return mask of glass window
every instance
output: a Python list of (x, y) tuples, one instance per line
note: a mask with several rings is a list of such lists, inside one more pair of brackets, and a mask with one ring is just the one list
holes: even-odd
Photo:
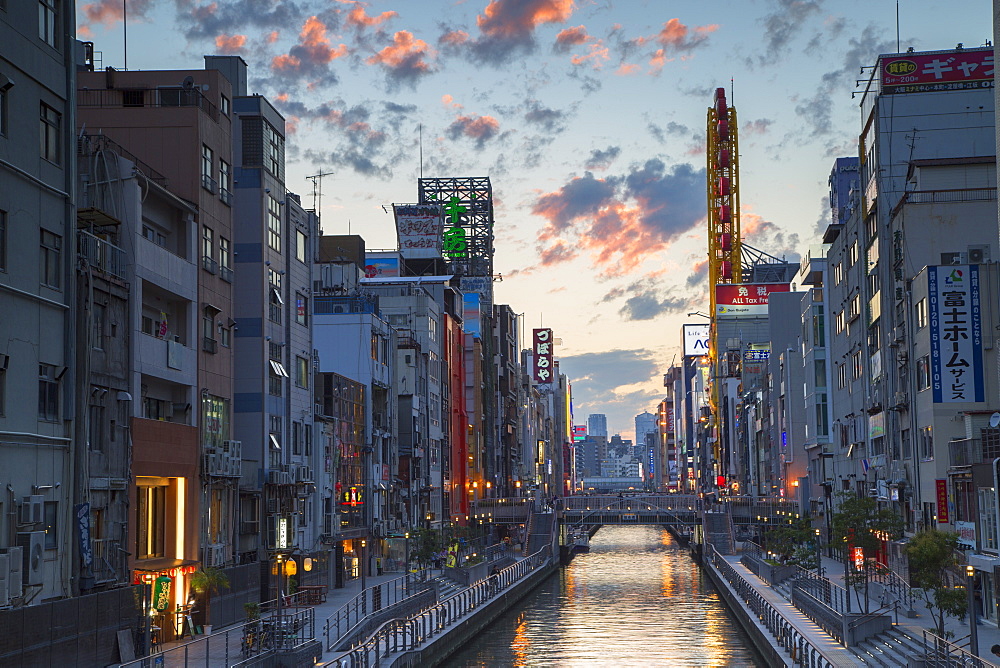
[(61, 289), (61, 237), (43, 229), (40, 233), (41, 256), (40, 261), (40, 280), (43, 285), (56, 289)]
[(296, 316), (296, 322), (301, 325), (307, 326), (307, 302), (306, 297), (297, 291), (295, 296)]
[(915, 306), (915, 312), (916, 328), (920, 329), (927, 326), (928, 317), (927, 304), (926, 298), (918, 301)]
[(929, 355), (925, 355), (917, 360), (917, 390), (919, 391), (929, 389), (931, 380), (930, 367), (930, 359)]
[(296, 358), (295, 375), (295, 381), (297, 386), (303, 388), (308, 388), (309, 369), (308, 360), (305, 358), (297, 356)]
[(281, 253), (281, 238), (282, 226), (280, 205), (278, 201), (269, 195), (268, 198), (268, 243), (271, 248), (277, 252)]
[(301, 423), (293, 420), (292, 427), (292, 454), (297, 455), (301, 455)]
[(223, 95), (222, 94), (220, 104), (220, 111), (226, 116), (230, 116), (231, 106), (230, 99)]
[(919, 435), (920, 457), (923, 459), (934, 459), (933, 439), (932, 426), (926, 426), (919, 429)]
[(981, 538), (981, 548), (994, 551), (998, 549), (997, 538), (998, 519), (997, 514), (995, 489), (983, 487), (978, 489), (979, 523), (979, 534)]
[(57, 0), (39, 0), (39, 36), (42, 41), (53, 47), (57, 46), (56, 40)]
[(307, 263), (307, 236), (300, 230), (296, 229), (296, 247), (295, 251), (297, 260), (303, 263)]
[(148, 486), (140, 485), (137, 489), (136, 520), (136, 539), (137, 555), (139, 559), (162, 557), (164, 553), (166, 517), (165, 513), (166, 487), (162, 486)]
[(214, 233), (212, 229), (206, 226), (203, 227), (202, 250), (204, 259), (210, 262), (214, 259)]
[(219, 187), (226, 191), (231, 191), (231, 167), (229, 163), (220, 159), (219, 166)]
[(5, 391), (6, 373), (6, 369), (0, 366), (0, 416), (5, 416)]
[(61, 114), (44, 103), (40, 103), (40, 154), (42, 158), (56, 164), (60, 164), (60, 142)]
[(202, 173), (203, 177), (212, 178), (213, 172), (214, 157), (212, 149), (206, 145), (203, 145), (202, 150)]
[(283, 167), (283, 151), (284, 139), (279, 135), (275, 129), (265, 122), (264, 125), (264, 167), (280, 180), (284, 180)]
[(219, 266), (226, 269), (231, 269), (231, 251), (230, 242), (227, 238), (219, 236), (219, 247), (220, 251), (219, 256)]
[(224, 441), (229, 439), (230, 428), (229, 417), (229, 402), (221, 397), (208, 394), (202, 394), (202, 417), (204, 445), (221, 450)]
[(104, 431), (105, 421), (105, 407), (101, 405), (91, 405), (89, 408), (89, 450), (101, 453), (104, 449), (105, 435)]
[(38, 418), (45, 421), (59, 421), (59, 380), (56, 373), (56, 367), (48, 364), (39, 364), (38, 400)]

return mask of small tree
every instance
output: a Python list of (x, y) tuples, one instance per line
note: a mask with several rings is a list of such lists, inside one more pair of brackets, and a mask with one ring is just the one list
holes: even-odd
[(946, 633), (944, 627), (946, 614), (959, 618), (967, 612), (967, 593), (965, 589), (947, 585), (949, 580), (953, 579), (958, 541), (958, 534), (931, 529), (922, 531), (912, 538), (903, 550), (908, 559), (911, 582), (922, 590), (923, 598), (935, 621), (937, 634), (944, 638), (951, 636), (951, 632)]
[(843, 492), (839, 494), (841, 500), (837, 509), (831, 516), (832, 532), (831, 543), (843, 549), (845, 560), (850, 561), (852, 548), (861, 548), (865, 557), (863, 567), (848, 574), (845, 582), (849, 591), (853, 589), (866, 614), (870, 608), (869, 587), (872, 578), (882, 567), (872, 561), (883, 539), (893, 540), (901, 535), (904, 523), (901, 517), (893, 511), (886, 508), (880, 508), (876, 500), (868, 497), (861, 497), (852, 492)]
[(419, 564), (426, 567), (431, 562), (439, 548), (440, 539), (437, 531), (425, 528), (419, 528), (410, 531), (410, 558), (414, 560)]
[(815, 566), (807, 566), (803, 561), (811, 563), (816, 559), (810, 548), (808, 557), (802, 548), (807, 546), (815, 537), (807, 518), (800, 517), (787, 523), (770, 526), (764, 536), (764, 550), (775, 553), (782, 563), (797, 564), (807, 568)]
[(211, 624), (210, 609), (211, 597), (213, 593), (217, 593), (220, 588), (229, 588), (230, 584), (227, 575), (221, 569), (213, 567), (207, 567), (194, 572), (191, 577), (191, 587), (203, 601), (202, 624)]

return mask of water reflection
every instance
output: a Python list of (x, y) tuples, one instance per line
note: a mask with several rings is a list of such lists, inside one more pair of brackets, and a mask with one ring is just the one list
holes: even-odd
[(590, 666), (763, 666), (749, 647), (749, 642), (698, 568), (666, 531), (653, 527), (629, 527), (605, 527), (591, 540), (591, 553), (578, 556), (571, 565), (532, 592), (516, 610), (508, 612), (463, 651), (449, 659), (447, 666), (479, 667)]

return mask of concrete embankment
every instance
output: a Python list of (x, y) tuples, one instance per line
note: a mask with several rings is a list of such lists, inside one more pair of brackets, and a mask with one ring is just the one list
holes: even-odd
[(393, 660), (391, 664), (393, 668), (412, 668), (439, 665), (473, 639), (484, 629), (506, 611), (513, 607), (530, 592), (558, 570), (559, 566), (555, 559), (550, 564), (537, 569), (522, 580), (512, 585), (485, 604), (478, 608), (426, 645), (417, 650), (406, 653)]
[(769, 632), (760, 624), (758, 619), (750, 613), (740, 598), (725, 579), (721, 577), (712, 565), (705, 560), (701, 564), (702, 569), (711, 581), (720, 595), (721, 599), (748, 636), (759, 654), (765, 659), (769, 667), (792, 665), (788, 662), (788, 658)]

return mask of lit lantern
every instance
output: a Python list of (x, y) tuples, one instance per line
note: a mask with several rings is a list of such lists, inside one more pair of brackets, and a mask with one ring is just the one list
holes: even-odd
[(309, 557), (305, 557), (303, 561), (303, 567), (306, 572), (311, 571), (313, 566), (313, 560)]
[(716, 481), (719, 488), (725, 487), (726, 483), (726, 479), (724, 475), (718, 475)]
[(284, 574), (287, 576), (294, 576), (297, 572), (297, 562), (293, 559), (288, 559), (284, 564)]

